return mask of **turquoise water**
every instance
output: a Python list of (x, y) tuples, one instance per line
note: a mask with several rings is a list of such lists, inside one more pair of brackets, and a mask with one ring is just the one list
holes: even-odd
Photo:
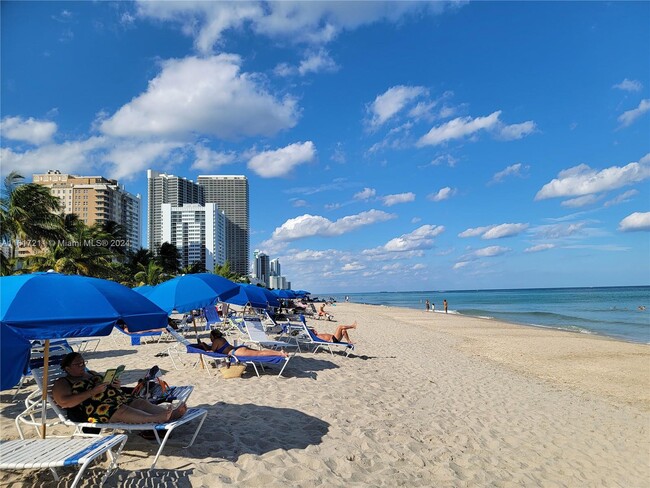
[[(427, 298), (435, 304), (436, 313), (441, 311), (444, 298), (448, 301), (449, 313), (490, 318), (519, 324), (555, 328), (584, 333), (599, 334), (622, 340), (650, 344), (650, 286), (632, 287), (578, 288), (456, 291), (395, 292), (367, 293), (348, 293), (351, 302), (411, 308), (424, 310), (424, 303)], [(338, 301), (343, 301), (346, 294), (333, 294)]]

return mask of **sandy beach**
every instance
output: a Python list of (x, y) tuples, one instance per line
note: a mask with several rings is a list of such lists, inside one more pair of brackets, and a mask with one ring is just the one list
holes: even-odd
[[(165, 371), (164, 379), (172, 385), (193, 384), (195, 388), (188, 405), (209, 409), (208, 418), (195, 444), (187, 449), (180, 448), (190, 440), (191, 430), (183, 427), (174, 433), (155, 470), (148, 470), (156, 444), (131, 433), (117, 470), (104, 486), (119, 487), (312, 487), (420, 486), (425, 487), (649, 487), (650, 471), (650, 347), (588, 335), (512, 325), (490, 320), (396, 308), (343, 303), (330, 307), (335, 322), (309, 320), (319, 331), (332, 332), (337, 324), (360, 324), (350, 335), (357, 345), (350, 357), (325, 352), (300, 354), (290, 361), (282, 379), (270, 371), (258, 378), (249, 370), (240, 379), (223, 379), (215, 369), (212, 376), (199, 369), (174, 370), (168, 357), (155, 357), (171, 343), (149, 344), (136, 347), (103, 338), (96, 352), (85, 354), (91, 369), (99, 371), (125, 364), (124, 384), (135, 381), (156, 363)], [(67, 486), (75, 474), (67, 468), (57, 484), (49, 471), (0, 472), (0, 486)], [(27, 386), (12, 403), (12, 391), (3, 392), (0, 405), (1, 439), (18, 438), (13, 419), (33, 385)], [(103, 471), (93, 466), (86, 476), (85, 487), (95, 486)], [(68, 429), (52, 428), (53, 433), (66, 433)]]

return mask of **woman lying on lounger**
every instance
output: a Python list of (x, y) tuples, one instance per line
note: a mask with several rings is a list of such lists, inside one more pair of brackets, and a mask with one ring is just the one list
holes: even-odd
[(357, 325), (356, 320), (353, 324), (348, 326), (344, 325), (338, 326), (334, 333), (335, 334), (319, 333), (313, 328), (310, 328), (314, 334), (319, 338), (328, 342), (337, 343), (341, 342), (343, 338), (348, 343), (353, 344), (353, 342), (351, 341), (347, 331), (350, 329), (356, 329)]
[(176, 420), (183, 416), (187, 410), (187, 406), (183, 403), (174, 409), (168, 409), (159, 405), (155, 405), (144, 399), (136, 398), (128, 394), (121, 389), (119, 380), (114, 380), (111, 384), (102, 383), (103, 375), (85, 369), (86, 363), (82, 355), (75, 351), (66, 355), (61, 362), (61, 368), (68, 374), (54, 382), (52, 390), (53, 399), (60, 406), (67, 409), (71, 420), (81, 422), (106, 423), (129, 423), (133, 424), (154, 423), (163, 423)]
[(288, 357), (287, 353), (283, 351), (272, 350), (268, 349), (252, 349), (245, 346), (233, 346), (228, 343), (221, 332), (217, 330), (212, 330), (210, 333), (210, 338), (213, 344), (209, 345), (199, 341), (198, 347), (204, 350), (215, 352), (221, 354), (229, 354), (237, 356), (273, 356)]

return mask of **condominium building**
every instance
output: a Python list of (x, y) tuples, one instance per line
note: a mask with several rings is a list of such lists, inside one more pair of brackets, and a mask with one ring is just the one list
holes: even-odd
[(178, 207), (184, 204), (205, 204), (203, 188), (192, 181), (185, 178), (167, 174), (152, 170), (147, 170), (148, 186), (148, 247), (150, 251), (157, 254), (161, 244), (166, 241), (162, 238), (162, 204), (169, 204), (174, 207)]
[(204, 205), (196, 204), (185, 204), (178, 207), (165, 202), (161, 207), (161, 241), (175, 245), (179, 252), (181, 259), (181, 266), (185, 267), (199, 261), (207, 272), (213, 272), (215, 265), (224, 265), (226, 260), (226, 217), (216, 204), (210, 203)]
[(216, 203), (220, 210), (225, 213), (226, 221), (226, 258), (229, 262), (231, 270), (241, 275), (247, 275), (249, 270), (250, 235), (249, 214), (249, 187), (247, 177), (240, 175), (198, 175), (197, 183), (204, 191), (205, 203)]
[(254, 254), (253, 277), (260, 283), (264, 284), (264, 286), (269, 287), (270, 281), (269, 282), (270, 273), (270, 269), (269, 256), (263, 252), (258, 251), (260, 250), (255, 250)]
[(101, 176), (80, 176), (64, 174), (57, 170), (51, 170), (44, 174), (33, 174), (33, 183), (48, 187), (53, 195), (59, 198), (62, 211), (67, 214), (75, 214), (88, 226), (114, 221), (124, 229), (129, 250), (137, 250), (141, 245), (141, 195), (133, 195), (120, 186), (116, 180), (108, 179)]
[(277, 258), (270, 260), (269, 266), (270, 265), (269, 275), (272, 276), (281, 276), (281, 266), (278, 258)]

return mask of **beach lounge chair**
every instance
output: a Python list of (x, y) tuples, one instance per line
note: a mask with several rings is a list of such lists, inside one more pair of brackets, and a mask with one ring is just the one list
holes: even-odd
[(317, 352), (321, 348), (327, 348), (333, 356), (333, 352), (332, 348), (344, 348), (345, 355), (349, 356), (350, 352), (354, 349), (354, 345), (346, 342), (330, 342), (322, 339), (315, 335), (307, 325), (304, 315), (300, 315), (300, 323), (302, 326), (302, 330), (298, 330), (299, 334), (296, 336), (297, 340), (303, 343), (314, 347), (313, 352)]
[[(164, 423), (129, 424), (125, 423), (106, 423), (74, 422), (68, 418), (66, 410), (58, 406), (52, 399), (51, 390), (54, 381), (65, 374), (62, 370), (50, 370), (48, 378), (47, 393), (47, 407), (53, 411), (58, 419), (53, 422), (46, 420), (49, 425), (61, 424), (75, 428), (73, 436), (82, 435), (90, 435), (86, 429), (100, 429), (100, 433), (105, 430), (144, 431), (153, 431), (160, 446), (151, 465), (151, 469), (155, 468), (156, 463), (172, 432), (178, 427), (197, 419), (199, 423), (189, 443), (184, 448), (190, 447), (194, 442), (207, 416), (207, 410), (200, 408), (189, 408), (183, 417), (175, 421)], [(31, 425), (37, 429), (41, 426), (43, 376), (41, 368), (35, 368), (31, 370), (39, 390), (32, 393), (25, 401), (26, 409), (16, 417), (15, 423), (21, 439), (25, 439), (21, 425)], [(192, 392), (193, 387), (187, 386), (174, 391), (177, 401), (185, 401)]]
[(214, 306), (210, 306), (203, 309), (203, 314), (205, 318), (206, 322), (206, 330), (211, 330), (209, 329), (215, 328), (219, 325), (223, 323), (222, 319)]
[[(258, 368), (264, 370), (264, 365), (282, 365), (278, 376), (281, 376), (289, 361), (293, 356), (284, 357), (276, 356), (238, 356), (218, 353), (204, 350), (197, 347), (176, 331), (168, 327), (169, 334), (177, 340), (178, 345), (168, 348), (169, 356), (175, 368), (179, 369), (176, 363), (184, 364), (181, 358), (181, 352), (178, 348), (179, 345), (185, 347), (185, 353), (192, 354), (197, 354), (199, 359), (194, 364), (194, 368), (204, 358), (218, 362), (242, 363), (252, 365), (257, 377), (260, 376)], [(205, 368), (209, 375), (210, 373), (210, 368)]]
[(55, 467), (81, 466), (70, 487), (75, 488), (83, 477), (84, 472), (91, 462), (106, 453), (111, 462), (108, 467), (98, 486), (102, 486), (106, 480), (117, 468), (117, 460), (127, 440), (127, 435), (120, 434), (101, 437), (83, 438), (79, 437), (70, 438), (27, 439), (4, 441), (0, 441), (0, 469), (5, 470), (32, 469), (42, 469), (49, 468), (52, 472), (56, 482), (59, 478)]
[(288, 347), (297, 347), (297, 344), (294, 344), (284, 341), (275, 340), (269, 337), (266, 333), (261, 319), (249, 317), (244, 319), (244, 326), (248, 337), (244, 341), (259, 345), (257, 346), (273, 349), (280, 349)]
[[(125, 331), (124, 329), (118, 326), (115, 326), (114, 329), (118, 330), (121, 334), (125, 335), (130, 338), (131, 345), (136, 346), (148, 342), (156, 343), (160, 341), (164, 329), (148, 331), (134, 333)], [(115, 339), (115, 336), (112, 337)]]

